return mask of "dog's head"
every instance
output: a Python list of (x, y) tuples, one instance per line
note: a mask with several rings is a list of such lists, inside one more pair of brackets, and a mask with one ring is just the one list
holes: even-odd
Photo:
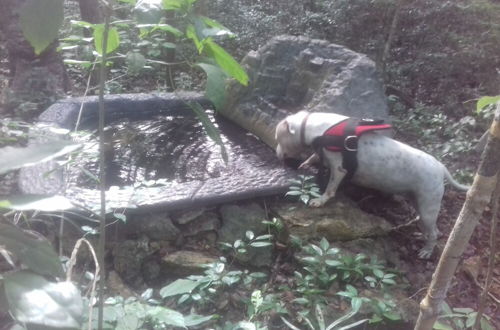
[(288, 116), (277, 124), (275, 133), (275, 137), (277, 144), (276, 152), (279, 159), (284, 160), (288, 158), (302, 159), (307, 147), (302, 145), (300, 135), (300, 128), (302, 121), (307, 113), (306, 111), (301, 111), (296, 114)]

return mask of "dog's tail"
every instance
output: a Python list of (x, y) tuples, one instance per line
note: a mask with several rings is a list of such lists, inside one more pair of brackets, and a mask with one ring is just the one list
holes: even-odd
[(445, 179), (455, 188), (459, 190), (466, 191), (470, 190), (470, 186), (464, 185), (454, 180), (454, 179), (446, 167), (443, 164), (444, 175), (445, 173)]

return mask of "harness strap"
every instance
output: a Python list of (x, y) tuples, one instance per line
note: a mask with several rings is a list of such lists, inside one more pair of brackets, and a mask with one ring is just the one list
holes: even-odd
[(347, 172), (344, 181), (350, 180), (356, 172), (358, 165), (357, 159), (358, 139), (365, 132), (376, 130), (387, 129), (391, 127), (389, 124), (384, 124), (384, 120), (373, 120), (353, 118), (348, 118), (331, 127), (322, 135), (314, 139), (312, 145), (316, 152), (320, 155), (321, 161), (323, 160), (324, 149), (335, 152), (342, 152), (343, 158), (342, 166)]
[(305, 130), (307, 122), (307, 121), (311, 113), (309, 112), (308, 111), (301, 123), (300, 130), (300, 141), (302, 146), (304, 146), (306, 145), (305, 136)]

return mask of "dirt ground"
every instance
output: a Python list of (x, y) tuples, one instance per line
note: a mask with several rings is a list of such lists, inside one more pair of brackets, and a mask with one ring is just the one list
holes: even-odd
[[(491, 214), (489, 207), (481, 218), (463, 255), (448, 291), (448, 296), (446, 300), (451, 307), (466, 307), (477, 310), (479, 298), (484, 284), (490, 252), (490, 245), (489, 247)], [(440, 253), (445, 245), (446, 241), (465, 200), (465, 193), (447, 189), (442, 203), (442, 207), (438, 221), (438, 226), (442, 235), (439, 240), (438, 247), (439, 251), (435, 251), (430, 262), (419, 259), (417, 254), (420, 242), (415, 239), (416, 225), (405, 227), (391, 234), (391, 238), (398, 242), (401, 247), (408, 251), (406, 259), (408, 269), (405, 270), (407, 277), (415, 291), (412, 298), (419, 302), (424, 296), (433, 272), (436, 267)], [(407, 201), (402, 199), (398, 200), (375, 195), (375, 197), (368, 199), (360, 204), (361, 208), (368, 212), (377, 214), (396, 224), (407, 222), (409, 212), (414, 211)], [(495, 263), (493, 281), (484, 312), (491, 317), (496, 329), (500, 329), (500, 261), (498, 250)], [(497, 232), (497, 237), (500, 236), (500, 232)]]

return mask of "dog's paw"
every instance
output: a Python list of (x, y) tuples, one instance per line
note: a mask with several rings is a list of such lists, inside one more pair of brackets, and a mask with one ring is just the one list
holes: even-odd
[(321, 198), (317, 198), (310, 200), (309, 205), (309, 206), (314, 207), (320, 207), (324, 205), (326, 201), (323, 198), (319, 197)]

